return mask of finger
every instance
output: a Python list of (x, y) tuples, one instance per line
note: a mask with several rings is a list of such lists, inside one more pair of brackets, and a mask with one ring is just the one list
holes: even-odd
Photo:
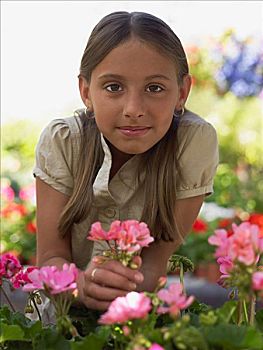
[(114, 272), (120, 275), (137, 284), (138, 283), (142, 283), (144, 279), (144, 277), (142, 273), (136, 270), (133, 270), (129, 268), (124, 266), (119, 262), (114, 260), (111, 260), (103, 264), (102, 269), (103, 269)]
[(117, 297), (124, 296), (129, 292), (127, 291), (109, 287), (98, 285), (100, 284), (93, 283), (89, 283), (89, 284), (85, 286), (83, 290), (85, 299), (87, 297), (103, 301), (108, 301), (110, 302), (117, 298)]
[(85, 273), (87, 286), (91, 282), (113, 288), (129, 291), (135, 290), (137, 286), (136, 283), (133, 282), (128, 279), (122, 275), (119, 274), (103, 268), (96, 268), (92, 270), (91, 274), (88, 273), (90, 272)]
[(137, 267), (138, 270), (140, 268), (142, 264), (142, 260), (140, 256), (138, 255), (137, 255), (133, 257), (132, 261), (133, 265), (134, 263)]
[(89, 297), (85, 297), (82, 301), (86, 307), (90, 309), (102, 311), (106, 311), (109, 307), (111, 303), (112, 302), (99, 300)]

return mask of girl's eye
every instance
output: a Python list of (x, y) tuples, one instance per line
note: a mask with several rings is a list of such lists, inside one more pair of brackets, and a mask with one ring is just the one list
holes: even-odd
[(108, 91), (111, 92), (118, 92), (122, 90), (120, 85), (116, 83), (108, 85), (104, 88)]
[(148, 86), (146, 90), (149, 92), (153, 92), (157, 93), (155, 92), (160, 92), (164, 90), (161, 86), (155, 84), (153, 85)]

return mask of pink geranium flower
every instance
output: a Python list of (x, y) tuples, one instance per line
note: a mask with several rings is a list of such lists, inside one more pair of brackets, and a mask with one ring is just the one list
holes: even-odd
[(263, 293), (263, 271), (258, 271), (254, 273), (252, 277), (252, 283), (253, 289), (257, 291), (262, 291)]
[(228, 276), (229, 276), (229, 273), (232, 269), (234, 265), (232, 259), (230, 257), (226, 256), (225, 257), (221, 257), (217, 259), (217, 263), (220, 265), (219, 268), (220, 271), (223, 275)]
[(229, 239), (229, 255), (232, 260), (237, 260), (242, 263), (248, 266), (253, 264), (258, 261), (258, 256), (259, 252), (262, 252), (263, 248), (263, 240), (259, 238), (259, 231), (258, 226), (245, 222), (238, 226), (233, 223), (233, 229), (234, 233)]
[(105, 240), (106, 241), (115, 241), (114, 247), (112, 249), (118, 248), (116, 249), (120, 251), (129, 253), (133, 253), (139, 251), (143, 247), (147, 247), (155, 239), (151, 237), (150, 232), (146, 224), (142, 222), (138, 222), (137, 220), (127, 220), (122, 222), (117, 220), (112, 223), (108, 232), (103, 230), (100, 222), (96, 222), (92, 224), (90, 233), (88, 237), (86, 237), (90, 240), (97, 241)]
[(228, 235), (227, 231), (224, 229), (219, 229), (215, 230), (215, 232), (216, 233), (208, 238), (208, 242), (212, 245), (216, 245), (218, 248), (216, 249), (215, 256), (218, 257), (224, 256), (228, 255), (228, 245), (229, 247)]
[(44, 285), (42, 279), (41, 281), (40, 273), (40, 269), (35, 269), (29, 273), (28, 274), (28, 278), (30, 281), (30, 283), (25, 284), (22, 288), (23, 291), (28, 292), (32, 292), (36, 290), (42, 290), (44, 289)]
[(105, 240), (109, 240), (108, 234), (109, 233), (104, 230), (103, 230), (100, 222), (96, 222), (91, 225), (91, 229), (88, 237), (86, 237), (90, 240), (96, 241)]
[(143, 293), (131, 292), (125, 296), (116, 298), (110, 305), (107, 312), (102, 315), (99, 320), (99, 323), (104, 324), (124, 323), (130, 320), (135, 319), (139, 319), (146, 318), (148, 314), (151, 309), (151, 299)]
[(159, 313), (167, 313), (169, 312), (171, 316), (176, 316), (179, 314), (180, 310), (182, 310), (186, 308), (193, 302), (194, 298), (195, 297), (191, 296), (187, 298), (187, 296), (183, 294), (183, 286), (179, 283), (173, 283), (167, 288), (169, 289), (161, 289), (157, 294), (160, 300), (164, 302), (166, 306), (160, 306), (157, 311)]
[(33, 291), (37, 289), (44, 289), (51, 294), (58, 294), (67, 291), (74, 291), (77, 287), (76, 281), (78, 273), (78, 269), (76, 268), (75, 264), (64, 264), (62, 271), (55, 266), (45, 266), (39, 269), (40, 270), (35, 270), (28, 274), (29, 279), (33, 282), (26, 284), (23, 288), (23, 290), (29, 292)]
[(0, 286), (2, 283), (2, 278), (6, 278), (9, 279), (13, 277), (14, 275), (20, 271), (22, 267), (19, 261), (13, 254), (9, 253), (6, 253), (1, 256), (0, 257)]

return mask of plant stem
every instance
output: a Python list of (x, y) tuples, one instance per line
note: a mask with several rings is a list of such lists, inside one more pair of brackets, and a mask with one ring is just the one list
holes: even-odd
[(237, 307), (238, 315), (237, 324), (240, 325), (242, 321), (242, 299), (241, 301), (239, 298)]
[(0, 286), (0, 288), (4, 295), (11, 308), (13, 312), (17, 312), (16, 311), (12, 303), (4, 289), (3, 286)]
[(179, 274), (180, 278), (180, 283), (181, 283), (183, 288), (183, 292), (185, 293), (184, 278), (184, 267), (182, 262), (180, 262), (180, 276)]
[(253, 293), (250, 294), (249, 307), (249, 323), (252, 327), (254, 325), (255, 315), (255, 309), (256, 299)]
[(250, 323), (248, 322), (248, 318), (247, 307), (246, 302), (244, 299), (242, 302), (243, 306), (244, 316), (246, 324)]

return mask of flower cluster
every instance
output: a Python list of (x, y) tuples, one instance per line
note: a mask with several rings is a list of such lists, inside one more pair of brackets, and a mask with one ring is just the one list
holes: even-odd
[(251, 288), (258, 291), (261, 291), (263, 286), (263, 273), (259, 271), (258, 263), (263, 253), (263, 239), (260, 235), (259, 227), (248, 222), (244, 222), (239, 225), (233, 224), (232, 229), (231, 233), (223, 229), (218, 229), (208, 240), (210, 244), (217, 246), (215, 255), (220, 266), (220, 270), (222, 274), (219, 281), (223, 286), (230, 287), (238, 287), (240, 293), (244, 295), (248, 293)]
[(16, 275), (21, 269), (22, 267), (19, 261), (14, 255), (9, 253), (6, 253), (1, 256), (0, 257), (0, 285), (2, 285), (2, 282), (3, 278), (10, 279)]
[(161, 289), (157, 294), (160, 300), (164, 302), (166, 304), (163, 306), (159, 306), (158, 310), (156, 311), (159, 313), (169, 313), (171, 317), (176, 317), (179, 315), (180, 311), (185, 309), (189, 306), (191, 305), (194, 300), (194, 299), (193, 295), (187, 298), (185, 294), (183, 292), (183, 287), (181, 283), (173, 283), (167, 288), (169, 289)]
[(1, 196), (2, 204), (0, 213), (2, 226), (1, 249), (2, 252), (8, 252), (12, 251), (15, 255), (19, 256), (20, 261), (24, 264), (35, 264), (35, 253), (36, 239), (35, 235), (36, 231), (35, 204), (35, 188), (34, 183), (20, 188), (13, 186), (10, 180), (3, 178), (1, 181)]
[(122, 222), (117, 220), (111, 223), (109, 231), (105, 231), (102, 227), (100, 222), (96, 222), (92, 224), (90, 233), (87, 238), (94, 241), (106, 241), (110, 250), (104, 251), (104, 256), (107, 258), (114, 259), (122, 262), (123, 265), (128, 266), (132, 263), (132, 257), (140, 251), (144, 247), (148, 247), (149, 244), (155, 240), (151, 237), (149, 229), (145, 223), (134, 220), (127, 220)]
[(99, 322), (103, 324), (125, 323), (130, 320), (135, 319), (143, 319), (147, 318), (148, 314), (151, 309), (151, 299), (143, 293), (134, 292), (130, 292), (125, 296), (116, 298), (110, 305), (106, 313), (102, 315)]
[(39, 291), (43, 291), (48, 296), (55, 308), (57, 323), (57, 327), (60, 333), (67, 335), (69, 333), (73, 335), (77, 335), (75, 327), (72, 325), (71, 321), (67, 315), (72, 302), (77, 295), (77, 282), (78, 270), (74, 264), (64, 264), (62, 270), (59, 269), (55, 266), (45, 266), (40, 268), (33, 266), (25, 268), (21, 265), (18, 259), (12, 253), (7, 253), (0, 256), (0, 286), (12, 310), (15, 311), (13, 304), (6, 293), (2, 285), (2, 280), (5, 279), (11, 287), (16, 289), (22, 287), (22, 290), (29, 293), (27, 304), (25, 311), (27, 313), (34, 313), (33, 303), (39, 318), (41, 318), (37, 305), (42, 303)]
[(35, 269), (28, 274), (28, 276), (32, 283), (27, 283), (23, 288), (24, 291), (29, 292), (33, 291), (36, 289), (40, 290), (44, 290), (51, 294), (57, 294), (62, 293), (68, 291), (74, 291), (77, 287), (76, 281), (78, 273), (78, 269), (76, 268), (75, 264), (64, 264), (62, 270), (60, 270), (55, 266), (44, 266), (39, 269)]
[(262, 49), (250, 40), (239, 40), (234, 33), (231, 31), (225, 35), (221, 43), (219, 43), (215, 51), (215, 56), (220, 62), (220, 66), (216, 74), (216, 80), (220, 91), (224, 93), (230, 91), (240, 98), (259, 95), (263, 87), (263, 62)]
[(126, 296), (116, 298), (110, 305), (106, 313), (101, 316), (98, 322), (105, 325), (112, 325), (113, 333), (116, 328), (116, 325), (121, 325), (116, 329), (121, 329), (121, 333), (123, 337), (122, 341), (130, 343), (127, 349), (147, 350), (145, 349), (156, 350), (163, 350), (163, 347), (156, 343), (151, 343), (147, 338), (147, 329), (149, 332), (154, 329), (156, 321), (159, 315), (168, 313), (173, 320), (178, 319), (181, 311), (189, 307), (194, 299), (193, 295), (187, 298), (183, 291), (183, 286), (179, 283), (171, 283), (168, 289), (162, 288), (168, 280), (164, 277), (160, 277), (157, 289), (161, 289), (156, 293), (147, 293), (129, 292)]

